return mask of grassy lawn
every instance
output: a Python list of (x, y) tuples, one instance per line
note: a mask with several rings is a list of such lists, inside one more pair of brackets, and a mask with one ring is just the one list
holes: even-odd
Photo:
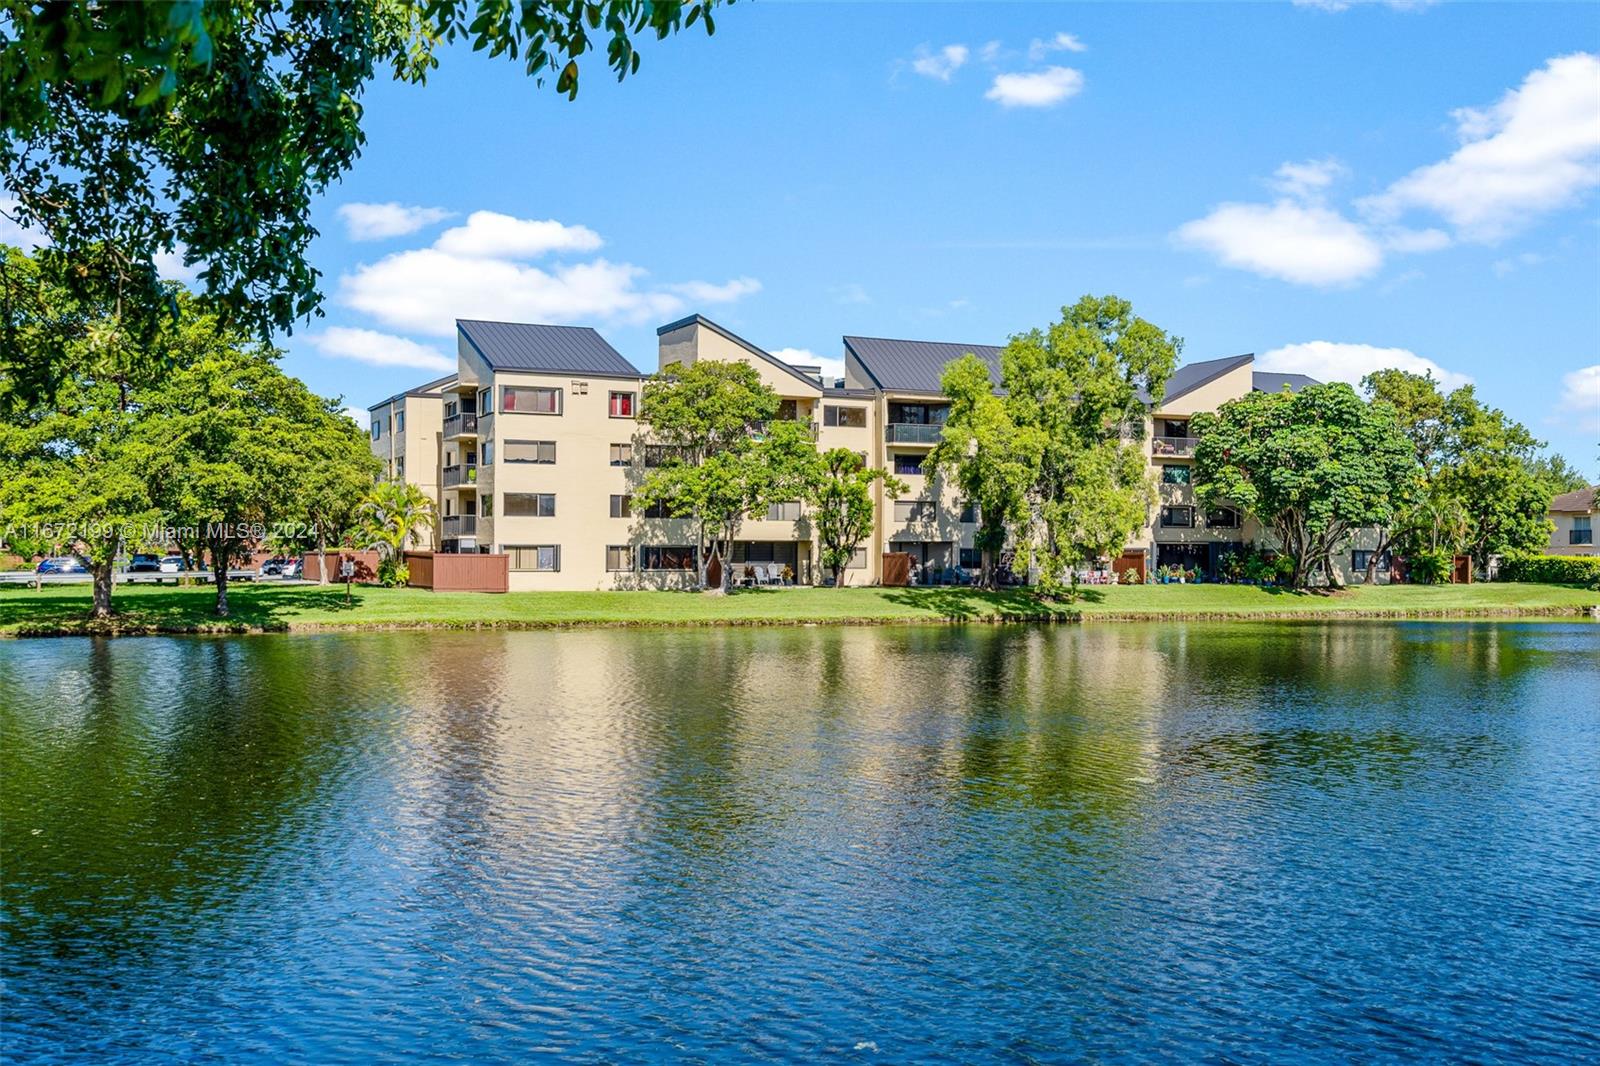
[(1362, 587), (1336, 593), (1301, 593), (1241, 586), (1139, 586), (1086, 588), (1077, 604), (1044, 604), (1022, 590), (987, 593), (963, 589), (755, 589), (720, 597), (681, 592), (542, 592), (493, 595), (357, 587), (352, 605), (345, 605), (343, 588), (240, 585), (230, 589), (231, 619), (224, 623), (212, 617), (213, 592), (206, 588), (131, 586), (116, 590), (117, 617), (110, 626), (93, 626), (86, 621), (90, 593), (88, 587), (0, 588), (0, 636), (104, 632), (247, 631), (348, 626), (410, 628), (504, 626), (787, 624), (1040, 620), (1093, 620), (1321, 617), (1511, 616), (1521, 614), (1575, 614), (1600, 603), (1600, 592), (1553, 585), (1495, 584), (1490, 585)]

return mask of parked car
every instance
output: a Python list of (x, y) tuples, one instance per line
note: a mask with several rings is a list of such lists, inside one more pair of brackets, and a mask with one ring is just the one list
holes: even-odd
[(280, 577), (284, 566), (287, 560), (282, 557), (274, 557), (262, 562), (257, 573), (262, 577)]
[(182, 556), (177, 554), (170, 554), (160, 558), (158, 572), (175, 574), (184, 572), (184, 568)]
[(303, 577), (303, 558), (296, 557), (285, 560), (279, 576), (285, 579), (299, 580)]
[(36, 574), (82, 574), (88, 572), (86, 567), (75, 557), (51, 557), (41, 561), (36, 568)]
[(131, 558), (126, 568), (128, 573), (161, 573), (161, 558), (157, 555), (145, 553), (135, 553)]

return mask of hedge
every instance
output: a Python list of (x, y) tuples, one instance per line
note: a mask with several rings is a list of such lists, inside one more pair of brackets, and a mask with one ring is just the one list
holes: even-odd
[(1511, 555), (1502, 560), (1499, 570), (1499, 578), (1506, 581), (1577, 585), (1600, 588), (1600, 556)]

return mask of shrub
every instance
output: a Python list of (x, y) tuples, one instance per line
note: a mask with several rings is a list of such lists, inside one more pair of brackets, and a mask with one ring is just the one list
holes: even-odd
[(1418, 584), (1431, 584), (1448, 583), (1451, 577), (1455, 558), (1451, 552), (1442, 550), (1434, 551), (1419, 551), (1405, 558), (1406, 581)]
[(1499, 580), (1586, 586), (1600, 589), (1600, 556), (1568, 556), (1518, 554), (1507, 555), (1502, 561), (1499, 571)]

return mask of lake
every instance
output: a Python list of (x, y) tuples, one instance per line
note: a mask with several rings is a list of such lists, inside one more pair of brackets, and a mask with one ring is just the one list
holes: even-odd
[(232, 638), (0, 641), (0, 803), (3, 976), (0, 1053), (7, 1061), (523, 1062), (540, 1057), (609, 1061), (1114, 1061), (1591, 1060), (1600, 1046), (1600, 626), (1590, 623), (1339, 623), (342, 634)]

